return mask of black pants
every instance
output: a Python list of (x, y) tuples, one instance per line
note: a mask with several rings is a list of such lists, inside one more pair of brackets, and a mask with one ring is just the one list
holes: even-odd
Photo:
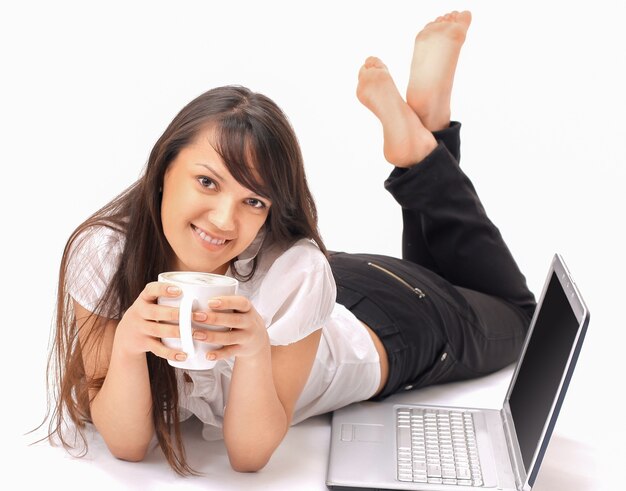
[(331, 252), (330, 262), (337, 285), (337, 300), (375, 331), (385, 347), (389, 360), (389, 378), (378, 399), (402, 390), (483, 375), (499, 369), (516, 360), (536, 304), (534, 297), (495, 225), (489, 220), (472, 184), (459, 166), (460, 150), (460, 123), (452, 123), (448, 129), (435, 133), (439, 146), (421, 162), (409, 169), (395, 168), (385, 183), (386, 188), (401, 206), (403, 217), (403, 259), (378, 255)]

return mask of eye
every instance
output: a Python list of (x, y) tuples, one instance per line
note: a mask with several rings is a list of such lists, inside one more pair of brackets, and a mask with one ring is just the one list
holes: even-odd
[(246, 200), (246, 203), (250, 206), (257, 209), (263, 209), (267, 207), (267, 205), (262, 201), (258, 199), (254, 198), (250, 198)]
[(196, 178), (199, 183), (203, 188), (209, 189), (213, 189), (217, 186), (216, 185), (215, 181), (214, 181), (208, 177), (204, 176), (200, 176)]

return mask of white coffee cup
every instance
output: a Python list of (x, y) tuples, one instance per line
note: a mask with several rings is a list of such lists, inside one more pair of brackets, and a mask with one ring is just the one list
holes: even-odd
[(179, 318), (180, 338), (162, 338), (162, 342), (167, 346), (184, 352), (188, 355), (185, 361), (167, 360), (173, 367), (195, 370), (211, 369), (217, 362), (206, 359), (207, 352), (220, 348), (221, 346), (193, 340), (193, 329), (201, 329), (227, 331), (226, 327), (209, 325), (192, 321), (192, 313), (197, 310), (207, 310), (209, 300), (217, 296), (230, 295), (235, 295), (237, 291), (238, 281), (233, 278), (216, 274), (198, 272), (174, 271), (159, 274), (157, 281), (175, 285), (181, 289), (181, 294), (177, 297), (158, 297), (157, 304), (179, 307)]

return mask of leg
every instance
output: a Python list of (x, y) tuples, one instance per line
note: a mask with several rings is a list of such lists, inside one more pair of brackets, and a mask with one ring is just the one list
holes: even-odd
[(420, 119), (426, 128), (433, 132), (443, 130), (449, 126), (451, 111), (450, 106), (452, 89), (455, 72), (461, 48), (465, 40), (467, 31), (471, 22), (471, 13), (466, 11), (460, 13), (455, 11), (438, 18), (424, 27), (416, 36), (406, 97), (407, 102)]
[[(403, 257), (430, 268), (456, 285), (506, 299), (521, 306), (534, 308), (534, 299), (498, 230), (488, 218), (471, 183), (459, 167), (455, 157), (459, 156), (459, 124), (450, 126), (450, 97), (457, 60), (471, 20), (470, 12), (452, 12), (429, 24), (417, 35), (415, 45), (407, 96), (410, 104), (404, 102), (383, 63), (376, 58), (369, 58), (359, 73), (358, 98), (380, 119), (383, 129), (385, 158), (396, 167), (385, 185), (402, 206), (404, 223), (403, 238)], [(451, 147), (452, 155), (441, 141), (437, 142), (436, 135)]]
[(369, 57), (359, 71), (359, 82), (357, 88), (357, 96), (360, 101), (377, 116), (382, 125), (384, 139), (383, 152), (386, 159), (391, 163), (399, 167), (410, 166), (420, 161), (435, 148), (437, 143), (431, 132), (425, 128), (418, 117), (402, 98), (386, 67), (382, 61), (375, 57)]
[[(466, 11), (461, 13), (453, 12), (440, 17), (425, 26), (416, 36), (409, 80), (406, 93), (407, 103), (418, 116), (426, 128), (432, 132), (437, 141), (443, 143), (457, 161), (460, 162), (460, 152), (459, 123), (450, 124), (451, 111), (450, 106), (453, 81), (459, 55), (471, 21), (471, 13)], [(422, 217), (415, 213), (403, 210), (403, 225), (402, 248), (403, 256), (412, 260), (440, 274), (442, 273), (429, 251), (428, 245), (424, 240)]]
[(428, 24), (416, 36), (410, 74), (405, 103), (398, 91), (385, 65), (377, 58), (369, 56), (360, 71), (357, 92), (358, 99), (379, 118), (383, 126), (385, 156), (390, 163), (401, 167), (419, 162), (434, 145), (432, 134), (446, 145), (458, 161), (460, 157), (459, 149), (458, 132), (449, 134), (446, 130), (450, 125), (450, 104), (453, 81), (459, 55), (471, 21), (471, 13), (466, 11), (460, 13), (455, 11), (445, 15)]
[(337, 285), (337, 302), (343, 305), (371, 329), (383, 345), (388, 365), (388, 378), (377, 400), (399, 391), (481, 376), (502, 368), (517, 359), (530, 320), (523, 310), (501, 299), (457, 287), (433, 272), (412, 262), (392, 257), (370, 254), (331, 253), (330, 262)]
[[(435, 142), (442, 142), (458, 161), (460, 157), (459, 123), (450, 124), (450, 100), (453, 80), (458, 57), (471, 19), (470, 12), (452, 12), (430, 23), (416, 36), (406, 103), (402, 99), (384, 64), (378, 58), (369, 57), (359, 72), (358, 99), (379, 118), (383, 126), (385, 159), (397, 166), (407, 166), (419, 161), (435, 148)], [(441, 273), (424, 240), (420, 215), (403, 211), (403, 256), (423, 265), (436, 272)]]
[[(402, 237), (402, 257), (408, 259), (429, 269), (439, 274), (443, 274), (430, 252), (428, 243), (425, 240), (423, 229), (423, 217), (414, 210), (410, 210), (402, 209), (403, 226)], [(434, 132), (433, 135), (439, 143), (443, 144), (457, 160), (460, 156), (460, 123), (454, 121), (449, 127), (444, 130)]]
[[(379, 336), (389, 357), (389, 380), (379, 398), (396, 391), (485, 374), (511, 363), (518, 355), (534, 306), (534, 299), (498, 231), (487, 217), (471, 183), (458, 166), (460, 154), (459, 124), (450, 124), (449, 101), (456, 61), (470, 20), (469, 13), (453, 13), (428, 25), (417, 39), (407, 98), (411, 104), (404, 103), (382, 62), (370, 60), (361, 71), (357, 93), (361, 101), (381, 119), (385, 141), (385, 158), (396, 167), (385, 185), (402, 207), (404, 219), (405, 260), (369, 255), (334, 255), (331, 260), (338, 287), (338, 301), (350, 309)], [(440, 50), (434, 58), (429, 52)]]
[[(527, 287), (526, 282), (496, 226), (489, 220), (472, 184), (443, 144), (439, 144), (436, 150), (420, 163), (409, 169), (394, 169), (385, 185), (401, 206), (408, 222), (418, 222), (421, 226), (423, 243), (433, 259), (440, 274), (454, 285), (504, 299), (532, 314), (535, 304), (534, 297)], [(406, 244), (406, 259), (413, 260), (411, 244)]]

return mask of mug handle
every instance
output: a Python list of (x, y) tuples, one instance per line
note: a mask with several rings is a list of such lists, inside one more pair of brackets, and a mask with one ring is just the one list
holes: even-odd
[(195, 355), (195, 351), (192, 334), (192, 311), (194, 300), (193, 295), (189, 295), (183, 294), (183, 298), (181, 300), (179, 308), (179, 327), (182, 350), (190, 357)]

